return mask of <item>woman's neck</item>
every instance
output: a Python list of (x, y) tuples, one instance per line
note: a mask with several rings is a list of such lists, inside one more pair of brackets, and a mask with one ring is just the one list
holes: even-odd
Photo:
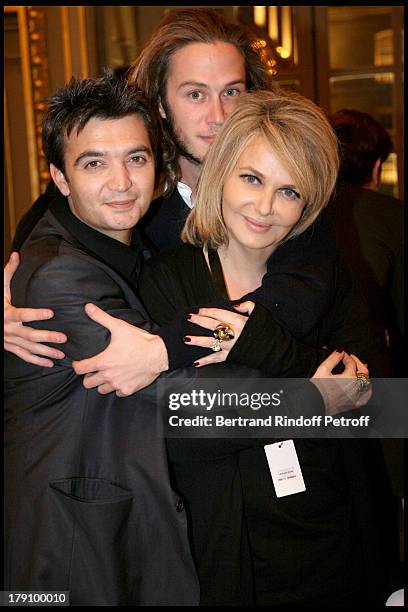
[(246, 249), (230, 240), (227, 247), (224, 246), (219, 248), (218, 253), (222, 267), (226, 286), (229, 297), (233, 300), (238, 299), (258, 288), (262, 283), (262, 279), (266, 272), (267, 268), (267, 260), (270, 254), (265, 254), (264, 250), (252, 249)]

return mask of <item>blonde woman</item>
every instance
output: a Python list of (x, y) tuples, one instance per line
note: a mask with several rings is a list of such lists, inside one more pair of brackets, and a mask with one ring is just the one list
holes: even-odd
[[(184, 344), (208, 348), (208, 355), (195, 362), (197, 367), (227, 359), (257, 367), (272, 376), (309, 376), (308, 367), (300, 374), (299, 364), (285, 362), (285, 345), (280, 355), (269, 356), (262, 306), (251, 301), (282, 243), (306, 230), (326, 205), (336, 180), (338, 161), (336, 139), (323, 113), (309, 100), (295, 94), (258, 92), (245, 96), (223, 126), (205, 161), (197, 190), (195, 206), (188, 219), (182, 235), (187, 243), (148, 262), (142, 274), (139, 288), (151, 316), (162, 326), (171, 323), (183, 309), (187, 311), (192, 333), (184, 338)], [(228, 454), (228, 441), (220, 441), (218, 449), (209, 454), (206, 443), (169, 440), (168, 446), (174, 469), (176, 485), (185, 498), (192, 523), (192, 543), (200, 577), (203, 605), (257, 605), (346, 603), (359, 597), (362, 589), (361, 558), (363, 547), (356, 535), (352, 516), (357, 503), (353, 496), (353, 474), (344, 469), (353, 455), (344, 440), (296, 440), (295, 445), (307, 486), (305, 492), (280, 498), (275, 494), (262, 445)], [(331, 308), (316, 328), (302, 340), (309, 346), (336, 349), (338, 320), (342, 315), (342, 298), (348, 281), (346, 271), (339, 269)], [(357, 373), (369, 374), (366, 366), (358, 359), (339, 349), (317, 370), (316, 377), (328, 376), (335, 365), (343, 360), (347, 368), (347, 375), (355, 379)], [(356, 325), (342, 341), (348, 349), (366, 355), (361, 336), (358, 299), (353, 301), (356, 307)], [(214, 341), (213, 332), (219, 323), (228, 327), (235, 337)], [(250, 344), (239, 347), (240, 330), (251, 325)], [(206, 328), (210, 336), (201, 336), (198, 326)], [(240, 314), (232, 305), (241, 303)]]
[[(188, 218), (182, 234), (185, 245), (157, 256), (146, 266), (139, 285), (152, 317), (162, 325), (171, 321), (182, 309), (221, 300), (230, 310), (202, 308), (199, 314), (189, 313), (190, 322), (209, 329), (210, 337), (186, 335), (184, 343), (213, 350), (213, 331), (217, 324), (228, 323), (234, 331), (234, 338), (223, 342), (221, 349), (195, 361), (197, 367), (230, 359), (263, 370), (272, 375), (310, 376), (315, 370), (305, 370), (306, 363), (295, 364), (285, 365), (283, 346), (281, 355), (271, 355), (262, 342), (261, 326), (268, 324), (259, 290), (268, 271), (280, 255), (279, 246), (309, 228), (327, 204), (336, 181), (338, 166), (337, 140), (323, 112), (310, 100), (295, 94), (262, 91), (245, 95), (222, 129), (207, 157), (198, 183), (195, 205)], [(281, 310), (279, 302), (274, 304), (274, 315), (310, 346), (356, 346), (364, 355), (369, 348), (361, 342), (362, 330), (341, 327), (341, 337), (335, 336), (338, 320), (339, 301), (349, 280), (345, 269), (340, 267), (336, 290), (331, 297), (332, 311), (311, 334), (305, 335), (306, 324)], [(238, 338), (244, 326), (254, 328), (251, 340), (259, 332), (252, 358), (243, 351)], [(250, 319), (232, 311), (231, 303), (240, 313), (251, 314)], [(297, 290), (301, 296), (301, 278), (296, 277)], [(366, 368), (359, 361), (358, 370), (365, 372)], [(359, 309), (361, 305), (357, 299), (353, 305)], [(361, 311), (357, 314), (361, 325)], [(289, 281), (287, 291), (292, 289)]]

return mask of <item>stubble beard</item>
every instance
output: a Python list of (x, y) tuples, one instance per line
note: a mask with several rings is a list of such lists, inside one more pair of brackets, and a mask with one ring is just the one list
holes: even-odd
[(171, 138), (174, 144), (178, 157), (182, 157), (193, 164), (200, 167), (203, 163), (203, 159), (198, 159), (188, 148), (188, 146), (178, 134), (175, 124), (175, 121), (166, 100), (161, 103), (166, 114), (166, 124), (169, 137)]

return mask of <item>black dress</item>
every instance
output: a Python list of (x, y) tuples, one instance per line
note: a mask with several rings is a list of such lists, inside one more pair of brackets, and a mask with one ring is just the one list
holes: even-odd
[[(258, 440), (245, 448), (226, 440), (219, 441), (218, 447), (206, 441), (168, 440), (168, 448), (177, 488), (185, 498), (191, 520), (192, 542), (201, 584), (201, 605), (215, 605), (344, 604), (361, 596), (367, 582), (373, 578), (372, 567), (379, 561), (373, 536), (372, 493), (360, 494), (366, 484), (364, 463), (356, 440), (297, 440), (295, 444), (306, 485), (306, 492), (277, 499), (275, 494), (262, 444), (271, 442)], [(231, 304), (218, 292), (201, 251), (187, 244), (149, 261), (142, 272), (139, 287), (142, 298), (153, 319), (164, 326), (194, 306), (212, 305), (231, 309)], [(312, 347), (330, 343), (329, 335), (330, 323), (328, 318), (305, 339)], [(279, 371), (272, 371), (266, 360), (264, 371), (271, 376), (289, 375), (284, 363)], [(252, 353), (257, 353), (257, 336), (253, 335)], [(370, 533), (367, 537), (360, 531), (366, 527)]]

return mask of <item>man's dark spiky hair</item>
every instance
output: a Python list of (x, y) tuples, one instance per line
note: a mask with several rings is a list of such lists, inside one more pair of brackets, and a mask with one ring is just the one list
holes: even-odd
[(142, 120), (147, 130), (156, 164), (156, 175), (159, 176), (162, 164), (161, 159), (159, 123), (156, 114), (140, 91), (125, 79), (119, 78), (110, 70), (105, 70), (101, 77), (84, 79), (73, 76), (67, 85), (59, 89), (48, 100), (48, 107), (44, 116), (42, 136), (44, 153), (48, 161), (65, 173), (64, 152), (65, 138), (69, 136), (75, 128), (78, 134), (92, 118), (105, 119), (119, 119), (136, 113)]

